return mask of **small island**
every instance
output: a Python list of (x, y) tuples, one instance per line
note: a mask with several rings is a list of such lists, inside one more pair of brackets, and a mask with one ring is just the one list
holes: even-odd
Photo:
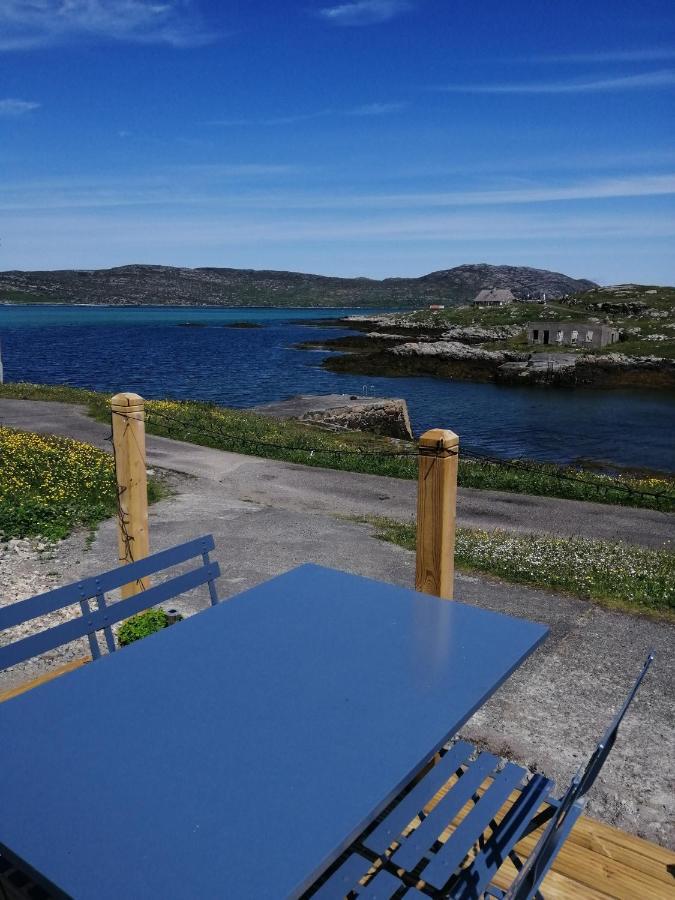
[(510, 291), (483, 291), (469, 304), (374, 315), (349, 316), (340, 321), (356, 334), (304, 346), (334, 350), (322, 364), (331, 371), (373, 375), (432, 375), (446, 378), (522, 385), (675, 388), (675, 288), (632, 284), (595, 288), (552, 300), (515, 297)]

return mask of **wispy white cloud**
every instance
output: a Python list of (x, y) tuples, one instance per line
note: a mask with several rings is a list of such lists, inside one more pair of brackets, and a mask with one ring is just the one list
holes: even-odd
[(394, 209), (408, 216), (411, 210), (431, 214), (443, 209), (519, 207), (554, 204), (559, 211), (560, 205), (578, 201), (611, 201), (645, 197), (675, 196), (675, 173), (657, 176), (627, 176), (611, 179), (598, 179), (562, 185), (550, 184), (512, 187), (507, 189), (407, 193), (349, 193), (342, 190), (331, 193), (313, 193), (305, 190), (303, 170), (292, 167), (254, 164), (249, 166), (185, 166), (150, 176), (129, 178), (64, 178), (3, 185), (0, 210), (112, 209), (124, 207), (147, 207), (244, 210), (274, 212), (309, 211), (317, 215), (357, 214), (389, 216)]
[(347, 214), (312, 212), (242, 211), (225, 206), (214, 209), (147, 209), (31, 210), (4, 214), (3, 259), (5, 269), (92, 268), (126, 264), (131, 260), (187, 266), (234, 266), (369, 276), (416, 275), (473, 260), (538, 266), (610, 283), (631, 282), (674, 284), (675, 272), (668, 251), (675, 233), (673, 217), (664, 211), (552, 209), (470, 210), (369, 213), (360, 210)]
[(35, 109), (39, 108), (40, 104), (36, 102), (12, 98), (0, 99), (0, 117), (14, 117), (23, 115)]
[(421, 206), (437, 207), (448, 206), (466, 206), (513, 205), (630, 198), (635, 197), (675, 195), (675, 173), (665, 175), (631, 176), (609, 179), (599, 179), (563, 185), (544, 185), (520, 187), (508, 189), (440, 192), (415, 194), (411, 193), (369, 196), (357, 198), (343, 197), (335, 199), (339, 205), (349, 205), (351, 200), (361, 205), (398, 208)]
[(460, 175), (478, 176), (485, 187), (498, 179), (532, 177), (534, 173), (558, 173), (585, 173), (603, 171), (612, 174), (619, 172), (626, 175), (637, 170), (641, 175), (675, 169), (675, 148), (652, 147), (646, 150), (622, 151), (591, 150), (571, 151), (543, 155), (503, 154), (497, 159), (480, 158), (470, 162), (466, 161), (430, 164), (423, 164), (417, 161), (406, 162), (393, 166), (380, 168), (380, 175), (386, 179), (404, 181), (410, 179), (437, 179)]
[(306, 173), (308, 167), (286, 163), (227, 163), (203, 164), (198, 163), (193, 164), (170, 166), (166, 167), (166, 177), (171, 177), (191, 175), (206, 177), (210, 179), (223, 177), (228, 179), (245, 178), (259, 178), (300, 174)]
[(620, 62), (651, 62), (675, 59), (675, 47), (656, 47), (654, 48), (643, 48), (623, 50), (604, 50), (582, 53), (534, 55), (529, 57), (519, 57), (520, 61), (551, 63), (597, 63)]
[(22, 50), (81, 39), (101, 38), (142, 43), (161, 43), (177, 46), (197, 46), (212, 40), (214, 36), (203, 29), (191, 0), (92, 0), (0, 0), (0, 51)]
[(406, 108), (408, 103), (401, 101), (393, 102), (374, 102), (344, 109), (326, 108), (310, 112), (260, 118), (236, 118), (211, 120), (205, 124), (211, 125), (228, 126), (270, 126), (287, 125), (319, 119), (349, 116), (361, 117), (382, 116), (398, 112)]
[(400, 111), (408, 105), (403, 102), (391, 102), (379, 103), (375, 102), (356, 107), (345, 111), (345, 115), (358, 116), (380, 116)]
[(180, 212), (172, 217), (123, 213), (113, 219), (100, 213), (76, 214), (19, 215), (12, 218), (12, 240), (19, 237), (22, 245), (34, 247), (34, 241), (25, 243), (28, 236), (44, 236), (46, 246), (66, 235), (70, 248), (81, 243), (96, 245), (104, 235), (113, 244), (124, 243), (131, 258), (135, 250), (149, 240), (161, 247), (181, 250), (191, 243), (202, 249), (215, 243), (241, 244), (262, 242), (284, 244), (300, 241), (311, 243), (348, 241), (421, 242), (428, 241), (455, 242), (497, 240), (509, 245), (520, 241), (595, 240), (611, 240), (643, 238), (672, 238), (675, 234), (675, 225), (669, 216), (652, 216), (554, 215), (533, 214), (529, 211), (509, 214), (473, 213), (387, 217), (359, 216), (346, 219), (308, 217), (233, 216), (224, 214), (196, 217), (190, 213)]
[(486, 83), (482, 84), (470, 83), (465, 84), (459, 83), (438, 86), (436, 90), (455, 93), (486, 94), (559, 94), (609, 92), (670, 87), (675, 86), (675, 70), (668, 69), (651, 72), (624, 76), (613, 76), (602, 78), (559, 80), (555, 81), (505, 82)]
[(333, 24), (343, 26), (361, 26), (380, 23), (388, 21), (412, 8), (412, 3), (407, 0), (352, 0), (352, 2), (347, 2), (319, 9), (319, 15), (325, 20)]

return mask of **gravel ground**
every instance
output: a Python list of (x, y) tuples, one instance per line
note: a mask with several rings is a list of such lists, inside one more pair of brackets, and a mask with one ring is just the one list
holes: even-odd
[[(85, 535), (79, 534), (64, 541), (54, 543), (38, 540), (12, 540), (7, 543), (0, 542), (0, 606), (9, 605), (23, 599), (54, 589), (65, 582), (64, 573), (72, 573), (72, 580), (77, 580), (77, 570), (87, 544)], [(86, 638), (71, 643), (0, 674), (0, 691), (6, 690), (38, 676), (51, 668), (88, 655), (89, 649)], [(53, 627), (79, 614), (79, 606), (75, 605), (37, 618), (3, 632), (0, 641), (0, 645), (13, 642), (47, 628)]]

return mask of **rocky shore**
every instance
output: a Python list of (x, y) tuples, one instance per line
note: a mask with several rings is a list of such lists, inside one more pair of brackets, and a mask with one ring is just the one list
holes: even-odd
[(606, 354), (551, 352), (526, 353), (504, 350), (489, 350), (455, 341), (442, 340), (431, 342), (408, 342), (391, 347), (390, 353), (395, 356), (437, 360), (442, 364), (460, 364), (464, 369), (467, 362), (478, 362), (483, 369), (491, 372), (495, 380), (502, 383), (565, 385), (570, 386), (610, 386), (615, 383), (640, 385), (647, 380), (651, 386), (675, 386), (675, 360), (665, 359), (656, 356), (634, 357), (618, 353)]
[[(650, 354), (635, 355), (618, 352), (594, 352), (579, 348), (543, 350), (532, 348), (526, 343), (524, 323), (449, 325), (432, 318), (415, 324), (410, 314), (384, 314), (369, 316), (350, 316), (342, 322), (354, 330), (354, 334), (325, 342), (318, 346), (335, 351), (322, 364), (331, 371), (368, 375), (432, 375), (445, 378), (514, 384), (578, 387), (638, 387), (675, 388), (675, 359)], [(659, 347), (656, 334), (643, 338), (653, 343), (644, 345), (649, 350)]]

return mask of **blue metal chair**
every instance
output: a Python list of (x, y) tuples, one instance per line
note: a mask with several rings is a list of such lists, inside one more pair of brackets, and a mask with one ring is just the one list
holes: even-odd
[[(218, 563), (210, 561), (209, 554), (215, 547), (212, 535), (206, 535), (96, 576), (0, 608), (0, 632), (71, 605), (79, 603), (81, 615), (53, 627), (0, 647), (0, 671), (85, 636), (88, 637), (92, 659), (99, 659), (101, 652), (97, 632), (102, 631), (105, 637), (108, 652), (115, 652), (116, 646), (111, 626), (137, 613), (172, 599), (189, 590), (208, 583), (211, 605), (218, 603), (214, 580), (221, 574)], [(201, 558), (200, 566), (123, 600), (108, 606), (105, 593), (196, 558)], [(95, 601), (97, 607), (93, 610), (90, 601)]]
[(520, 870), (517, 877), (505, 895), (495, 895), (506, 900), (524, 900), (537, 896), (539, 887), (566, 838), (585, 807), (586, 795), (598, 776), (615, 743), (620, 725), (639, 688), (642, 681), (654, 658), (653, 652), (648, 655), (640, 673), (626, 699), (598, 744), (585, 767), (580, 768), (572, 780), (567, 790), (557, 803), (548, 826), (533, 852)]
[[(424, 774), (404, 790), (378, 821), (353, 844), (331, 873), (308, 892), (308, 897), (326, 900), (341, 898), (402, 898), (425, 897), (471, 900), (490, 897), (500, 900), (542, 900), (538, 889), (585, 805), (585, 795), (592, 786), (616, 740), (619, 727), (654, 657), (651, 652), (627, 697), (586, 765), (580, 769), (559, 801), (551, 796), (555, 784), (541, 774), (530, 775), (526, 769), (481, 751), (461, 740), (449, 747)], [(495, 875), (507, 859), (511, 859), (519, 873), (506, 893), (494, 884)], [(549, 823), (527, 861), (523, 863), (516, 850), (519, 841)]]
[[(111, 626), (141, 611), (175, 598), (186, 591), (208, 584), (211, 606), (219, 603), (214, 582), (220, 574), (219, 566), (208, 557), (215, 547), (212, 535), (206, 535), (107, 572), (4, 607), (0, 607), (0, 635), (5, 630), (74, 604), (79, 604), (81, 615), (61, 624), (0, 647), (0, 671), (82, 637), (88, 637), (92, 660), (102, 656), (97, 632), (103, 631), (109, 653), (117, 650)], [(50, 895), (4, 857), (0, 856), (0, 898), (20, 900), (29, 897), (35, 900), (48, 900)], [(108, 605), (105, 596), (107, 592), (198, 558), (202, 560), (199, 566), (124, 600)], [(14, 694), (37, 685), (43, 679), (37, 679), (9, 693)], [(69, 670), (70, 665), (51, 673), (57, 675)], [(91, 609), (91, 600), (96, 601), (96, 609)]]

